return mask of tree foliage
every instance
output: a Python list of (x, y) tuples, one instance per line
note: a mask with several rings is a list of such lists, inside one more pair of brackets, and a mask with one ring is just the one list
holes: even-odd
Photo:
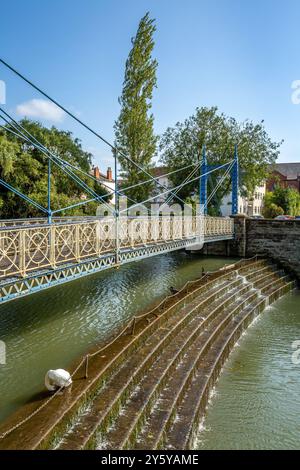
[[(19, 139), (10, 133), (2, 131), (0, 135), (0, 178), (14, 187), (44, 207), (47, 207), (48, 181), (48, 158), (39, 150)], [(57, 155), (78, 167), (86, 172), (90, 172), (92, 155), (82, 149), (80, 140), (73, 137), (71, 132), (61, 131), (54, 127), (50, 129), (43, 126), (39, 123), (25, 119), (20, 123), (43, 144)], [(80, 202), (84, 196), (85, 191), (59, 168), (52, 163), (51, 192), (51, 209), (54, 210)], [(0, 217), (5, 218), (30, 217), (46, 216), (42, 212), (10, 191), (0, 185)], [(90, 214), (95, 215), (97, 203), (91, 203), (57, 214), (61, 215), (77, 215)], [(106, 193), (106, 189), (84, 175), (77, 173), (80, 178), (100, 195)]]
[[(208, 164), (214, 165), (227, 163), (233, 159), (234, 145), (238, 144), (238, 151), (240, 170), (240, 190), (249, 196), (253, 193), (255, 186), (260, 185), (267, 174), (268, 165), (275, 162), (278, 155), (281, 142), (273, 142), (267, 133), (263, 121), (257, 124), (250, 121), (239, 122), (235, 119), (219, 112), (217, 107), (202, 107), (196, 109), (195, 113), (183, 122), (179, 122), (172, 128), (168, 128), (160, 140), (161, 161), (171, 170), (190, 165), (188, 169), (173, 175), (171, 180), (176, 187), (189, 175), (193, 167), (201, 158), (202, 148), (205, 143)], [(231, 182), (229, 176), (216, 194), (213, 202), (216, 208), (224, 195), (229, 193), (231, 189)], [(178, 194), (184, 199), (193, 192), (198, 194), (200, 182), (196, 181), (183, 188)], [(217, 180), (224, 173), (223, 169), (212, 174), (208, 183), (210, 191), (215, 187)]]
[(296, 189), (287, 187), (288, 188), (283, 188), (276, 184), (274, 191), (266, 193), (264, 200), (264, 204), (263, 215), (267, 218), (273, 218), (278, 215), (282, 215), (284, 214), (294, 216), (300, 215), (300, 194)]
[(270, 205), (267, 205), (264, 209), (263, 211), (264, 217), (269, 218), (274, 218), (276, 217), (284, 214), (284, 210), (279, 206), (274, 203), (270, 203)]
[[(115, 132), (115, 145), (123, 154), (127, 155), (135, 162), (149, 171), (152, 158), (156, 151), (157, 138), (154, 134), (153, 125), (154, 120), (153, 114), (149, 114), (152, 104), (153, 89), (156, 87), (157, 81), (156, 77), (157, 61), (151, 57), (154, 46), (153, 35), (156, 29), (154, 22), (147, 13), (140, 21), (136, 36), (132, 40), (132, 48), (127, 59), (126, 63), (122, 94), (119, 100), (121, 107), (120, 115), (114, 126)], [(122, 171), (122, 175), (125, 185), (133, 185), (139, 182), (149, 179), (145, 174), (137, 169), (137, 167), (119, 154), (119, 160), (121, 164)], [(151, 188), (151, 184), (145, 184), (128, 191), (127, 195), (135, 200), (142, 201), (147, 197)]]

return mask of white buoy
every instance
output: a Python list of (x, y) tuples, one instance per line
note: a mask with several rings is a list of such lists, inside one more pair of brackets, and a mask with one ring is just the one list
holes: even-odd
[(63, 369), (58, 369), (54, 370), (49, 370), (46, 375), (45, 378), (45, 384), (46, 388), (50, 391), (54, 391), (59, 388), (63, 387), (64, 388), (69, 386), (72, 384), (72, 380), (71, 376), (68, 371), (67, 371)]

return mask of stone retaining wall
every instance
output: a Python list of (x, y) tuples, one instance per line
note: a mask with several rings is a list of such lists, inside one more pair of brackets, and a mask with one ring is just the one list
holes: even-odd
[(248, 219), (246, 222), (246, 256), (251, 256), (257, 254), (266, 254), (282, 263), (286, 267), (292, 270), (300, 280), (300, 220), (289, 221), (261, 219), (263, 220)]
[(233, 241), (225, 241), (205, 244), (200, 253), (206, 255), (246, 257), (249, 258), (256, 255), (266, 256), (273, 259), (285, 269), (295, 276), (300, 280), (300, 220), (292, 220), (252, 219), (242, 215), (236, 215), (234, 219), (235, 236)]
[(252, 219), (242, 216), (235, 216), (235, 239), (231, 244), (230, 254), (233, 255), (250, 257), (256, 255), (266, 255), (280, 263), (287, 269), (291, 270), (300, 280), (300, 220), (293, 220), (289, 221), (265, 219)]

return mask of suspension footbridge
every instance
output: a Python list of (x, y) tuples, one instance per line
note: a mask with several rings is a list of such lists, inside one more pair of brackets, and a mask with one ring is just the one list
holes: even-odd
[[(239, 169), (237, 145), (234, 149), (232, 160), (220, 165), (208, 165), (205, 145), (202, 150), (202, 156), (196, 164), (192, 166), (190, 174), (176, 187), (167, 187), (131, 157), (126, 155), (59, 103), (0, 58), (0, 63), (61, 109), (73, 119), (112, 149), (114, 157), (115, 190), (115, 205), (110, 204), (111, 189), (105, 194), (101, 195), (86, 183), (86, 178), (95, 178), (45, 146), (20, 123), (15, 120), (4, 108), (0, 108), (0, 119), (4, 122), (1, 126), (3, 132), (12, 134), (26, 144), (41, 152), (48, 163), (48, 193), (46, 207), (34, 200), (1, 178), (0, 185), (40, 211), (43, 217), (39, 218), (10, 220), (0, 220), (0, 303), (26, 295), (106, 269), (120, 266), (126, 263), (184, 248), (202, 247), (204, 243), (210, 243), (222, 240), (230, 240), (234, 238), (233, 220), (229, 218), (207, 216), (207, 208), (210, 201), (227, 176), (231, 177), (232, 187), (232, 214), (237, 214), (238, 176)], [(135, 201), (125, 193), (132, 187), (120, 187), (118, 180), (118, 162), (120, 157), (124, 158), (139, 172), (149, 178), (146, 182), (143, 177), (135, 186), (151, 182), (160, 192), (142, 201)], [(85, 197), (72, 205), (54, 210), (51, 206), (51, 178), (54, 165), (82, 190)], [(60, 217), (62, 213), (96, 200), (106, 212), (106, 216), (84, 217)], [(183, 186), (199, 180), (199, 209), (183, 211), (186, 204), (178, 194)], [(208, 197), (207, 187), (208, 177), (217, 170), (224, 170), (224, 174), (218, 180), (216, 186)], [(164, 202), (154, 214), (150, 209), (150, 205), (164, 195)], [(180, 211), (169, 209), (169, 203), (179, 202)], [(120, 200), (126, 197), (131, 207), (122, 208)], [(101, 186), (106, 187), (105, 182), (101, 181)], [(183, 171), (179, 169), (170, 173)], [(81, 177), (84, 172), (85, 180)]]

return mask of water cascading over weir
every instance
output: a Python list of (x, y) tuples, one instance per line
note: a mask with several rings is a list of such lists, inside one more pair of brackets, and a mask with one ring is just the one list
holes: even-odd
[(11, 449), (184, 449), (193, 447), (200, 423), (204, 416), (210, 392), (216, 381), (223, 365), (233, 347), (246, 327), (270, 304), (295, 287), (295, 282), (283, 271), (268, 260), (255, 258), (242, 261), (213, 273), (208, 273), (200, 278), (187, 284), (181, 291), (172, 295), (151, 311), (133, 320), (116, 339), (100, 349), (92, 351), (75, 365), (72, 386), (24, 407), (9, 419), (0, 429), (0, 448)]

